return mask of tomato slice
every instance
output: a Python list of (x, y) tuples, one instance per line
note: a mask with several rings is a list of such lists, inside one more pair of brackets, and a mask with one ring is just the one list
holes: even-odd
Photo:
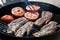
[(5, 22), (10, 22), (15, 19), (10, 15), (5, 15), (1, 17), (1, 20)]
[(26, 12), (24, 16), (29, 20), (35, 20), (39, 17), (39, 13), (37, 12), (31, 13), (33, 12)]
[(19, 17), (24, 15), (25, 12), (23, 8), (19, 7), (14, 7), (11, 12), (12, 12), (12, 13), (15, 17)]
[(31, 5), (29, 5), (30, 7), (30, 9), (27, 5), (26, 8), (27, 10), (31, 12), (32, 11), (37, 11), (41, 8), (40, 7), (36, 5), (32, 5), (33, 7), (32, 9)]

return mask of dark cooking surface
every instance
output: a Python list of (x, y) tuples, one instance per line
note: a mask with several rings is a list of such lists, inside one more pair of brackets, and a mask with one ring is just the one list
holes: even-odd
[[(59, 23), (60, 23), (60, 18), (59, 20), (60, 16), (60, 9), (52, 5), (44, 3), (38, 2), (30, 2), (33, 4), (40, 6), (41, 8), (39, 11), (40, 15), (42, 11), (47, 10), (45, 11), (50, 11), (54, 13), (54, 15), (52, 19), (53, 20)], [(0, 17), (6, 14), (11, 14), (11, 9), (15, 7), (19, 7), (18, 6), (23, 8), (23, 9), (27, 10), (25, 9), (26, 5), (24, 2), (19, 2), (21, 3), (12, 4), (4, 7), (0, 9)], [(8, 26), (6, 25), (9, 24), (1, 21), (0, 22), (0, 34), (2, 32), (4, 34), (8, 36), (9, 34), (8, 35), (5, 33)], [(59, 28), (56, 30), (59, 31)], [(47, 36), (48, 38), (50, 37), (48, 36)], [(12, 37), (14, 37), (13, 35)], [(11, 38), (11, 35), (10, 36)], [(53, 36), (53, 35), (52, 34), (52, 36)]]

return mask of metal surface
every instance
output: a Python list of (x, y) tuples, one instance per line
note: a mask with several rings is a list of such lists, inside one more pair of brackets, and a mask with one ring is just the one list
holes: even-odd
[[(60, 8), (57, 7), (46, 3), (38, 2), (31, 2), (31, 4), (34, 4), (40, 6), (42, 8), (38, 11), (40, 14), (41, 16), (41, 12), (45, 10), (48, 11), (50, 11), (54, 13), (54, 15), (52, 19), (54, 21), (58, 22), (59, 25), (60, 23), (60, 18), (59, 20), (60, 16)], [(23, 2), (19, 2), (21, 3), (10, 4), (12, 5), (5, 6), (0, 9), (0, 17), (6, 14), (10, 14), (11, 16), (11, 9), (15, 7), (19, 7), (17, 6), (21, 7), (26, 10), (26, 4)], [(16, 39), (16, 37), (12, 35), (6, 34), (6, 31), (8, 27), (8, 25), (7, 27), (8, 23), (2, 22), (0, 19), (0, 34), (10, 37), (15, 37)], [(60, 30), (60, 28), (57, 28), (57, 30), (55, 34), (57, 34)], [(31, 34), (30, 35), (30, 36), (24, 37), (22, 38), (30, 38), (31, 37)], [(36, 32), (36, 30), (32, 30), (31, 33), (32, 33), (35, 32)], [(53, 35), (49, 36), (48, 35), (47, 37), (51, 37)], [(41, 37), (43, 38), (46, 38), (46, 35), (45, 37)], [(35, 27), (35, 29), (36, 29), (36, 28)]]

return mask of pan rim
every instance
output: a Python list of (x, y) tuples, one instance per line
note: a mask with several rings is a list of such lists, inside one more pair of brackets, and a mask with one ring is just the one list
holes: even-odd
[[(25, 37), (16, 37), (12, 35), (7, 34), (9, 33), (0, 32), (1, 34), (12, 37), (17, 38), (27, 38)], [(55, 7), (60, 9), (60, 8), (54, 5), (47, 3), (43, 2), (39, 2), (37, 3), (45, 4)], [(10, 5), (7, 5), (2, 7), (1, 6), (0, 10), (5, 7)], [(29, 1), (33, 3), (35, 2), (36, 3), (35, 1)], [(14, 4), (9, 4), (11, 5), (16, 4), (18, 3), (12, 3)], [(20, 3), (25, 3), (23, 2), (17, 2)], [(53, 34), (59, 33), (57, 32)], [(32, 37), (27, 37), (30, 38)], [(60, 32), (60, 31), (59, 30), (59, 32)]]
[[(60, 8), (52, 4), (44, 2), (40, 2), (36, 1), (39, 3), (45, 4), (56, 7), (60, 9)], [(3, 5), (0, 9), (7, 6), (19, 3), (25, 3), (23, 2), (18, 2), (16, 3), (11, 4), (4, 6)], [(32, 2), (37, 2), (35, 1), (29, 1)]]

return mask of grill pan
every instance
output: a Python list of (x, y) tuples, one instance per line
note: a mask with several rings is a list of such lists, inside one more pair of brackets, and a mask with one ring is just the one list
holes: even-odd
[[(54, 13), (54, 17), (53, 15), (52, 21), (54, 21), (58, 22), (58, 26), (60, 24), (60, 8), (57, 7), (53, 5), (47, 3), (39, 2), (31, 2), (31, 4), (33, 4), (37, 5), (41, 7), (42, 8), (38, 11), (41, 16), (42, 11), (49, 11)], [(26, 4), (23, 2), (18, 2), (20, 3), (16, 3), (5, 6), (1, 8), (0, 9), (0, 17), (6, 14), (12, 15), (11, 14), (11, 9), (15, 7), (21, 7), (26, 10)], [(21, 37), (16, 37), (13, 35), (7, 34), (6, 31), (8, 27), (8, 23), (4, 22), (0, 20), (0, 35), (2, 36), (3, 34), (3, 37), (8, 37), (12, 38), (10, 37), (15, 38), (19, 38)], [(60, 30), (59, 26), (58, 28), (57, 26), (57, 29), (55, 33), (54, 34), (58, 33)], [(25, 38), (34, 38), (31, 36), (25, 36), (27, 37), (22, 37)], [(46, 36), (41, 37), (44, 38)], [(31, 33), (33, 32), (32, 30)]]

